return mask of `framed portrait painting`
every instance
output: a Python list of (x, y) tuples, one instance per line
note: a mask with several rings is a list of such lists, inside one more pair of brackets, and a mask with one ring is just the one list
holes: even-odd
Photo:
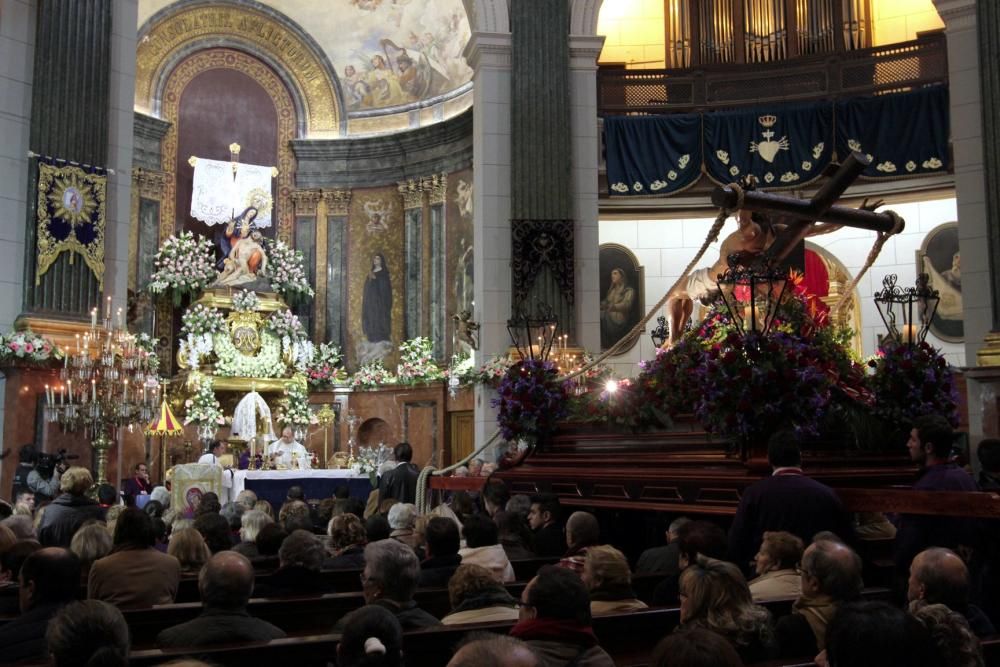
[(964, 341), (964, 331), (960, 258), (957, 222), (949, 222), (936, 227), (927, 234), (920, 249), (916, 252), (917, 273), (928, 273), (930, 287), (938, 292), (940, 299), (937, 309), (929, 327), (929, 332), (940, 340), (953, 343), (960, 343)]
[(644, 270), (633, 253), (624, 246), (609, 243), (600, 245), (599, 249), (600, 321), (601, 350), (607, 350), (624, 337), (629, 336), (621, 353), (628, 351), (633, 347), (642, 331), (628, 334), (642, 318), (644, 303)]

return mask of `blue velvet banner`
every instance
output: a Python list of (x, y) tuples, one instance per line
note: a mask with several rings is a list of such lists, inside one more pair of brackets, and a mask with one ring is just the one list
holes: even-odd
[(802, 105), (780, 105), (737, 111), (706, 113), (704, 119), (705, 172), (714, 181), (721, 184), (736, 181), (748, 174), (756, 176), (761, 187), (771, 189), (797, 187), (816, 179), (832, 159), (832, 122), (831, 105), (827, 103), (811, 103)]
[(697, 181), (701, 173), (701, 114), (679, 114), (668, 116), (624, 117), (609, 117), (604, 120), (607, 170), (610, 195), (669, 195), (682, 191)]
[(842, 158), (855, 150), (871, 157), (872, 165), (862, 173), (865, 178), (897, 178), (920, 174), (946, 172), (949, 165), (949, 109), (948, 88), (943, 85), (937, 85), (914, 92), (837, 101), (835, 107), (837, 152)]
[(663, 116), (606, 116), (604, 126), (608, 186), (610, 196), (674, 195), (696, 183), (702, 172), (719, 184), (736, 181), (750, 173), (757, 177), (760, 187), (771, 190), (795, 188), (816, 180), (836, 157), (842, 161), (853, 149), (873, 157), (873, 165), (862, 174), (869, 178), (893, 178), (948, 171), (949, 116), (947, 86), (940, 85), (913, 92), (829, 102), (777, 105), (746, 110)]

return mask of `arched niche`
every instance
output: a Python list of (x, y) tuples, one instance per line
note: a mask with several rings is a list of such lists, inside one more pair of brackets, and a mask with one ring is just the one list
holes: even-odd
[(391, 443), (393, 439), (392, 431), (388, 423), (379, 418), (369, 418), (362, 423), (358, 430), (357, 437), (358, 445), (365, 447), (373, 447), (377, 446), (381, 443)]

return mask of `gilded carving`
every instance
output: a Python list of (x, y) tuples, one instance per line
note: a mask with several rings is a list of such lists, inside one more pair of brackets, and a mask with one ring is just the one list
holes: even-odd
[(423, 180), (409, 179), (407, 181), (398, 183), (397, 189), (403, 200), (404, 211), (416, 208), (421, 208), (423, 204)]
[(433, 175), (424, 179), (425, 183), (425, 188), (429, 195), (429, 203), (431, 206), (445, 203), (447, 188), (447, 173), (442, 173)]
[(317, 206), (321, 198), (322, 194), (320, 190), (296, 190), (291, 193), (291, 198), (294, 204), (296, 216), (315, 216), (317, 213)]
[[(301, 92), (306, 109), (307, 132), (309, 136), (338, 136), (341, 113), (334, 85), (312, 47), (271, 17), (250, 7), (222, 6), (195, 6), (170, 15), (151, 27), (140, 39), (137, 48), (135, 103), (139, 109), (150, 111), (158, 83), (165, 76), (174, 76), (162, 70), (176, 53), (196, 42), (210, 43), (213, 37), (245, 41), (252, 51), (267, 55), (286, 69)], [(166, 94), (162, 97), (165, 105), (168, 98)]]
[(350, 190), (323, 190), (322, 195), (324, 201), (327, 207), (327, 214), (337, 216), (348, 216), (352, 194)]
[(229, 49), (214, 49), (198, 52), (178, 65), (171, 73), (164, 90), (163, 117), (171, 123), (163, 141), (161, 163), (166, 176), (160, 230), (161, 241), (175, 232), (176, 194), (177, 133), (179, 106), (184, 89), (197, 75), (212, 69), (231, 69), (242, 72), (257, 81), (270, 95), (278, 111), (277, 153), (278, 157), (277, 196), (278, 219), (276, 223), (278, 239), (291, 244), (293, 213), (291, 196), (294, 186), (295, 161), (289, 143), (296, 133), (296, 117), (293, 103), (287, 89), (270, 68), (252, 56)]

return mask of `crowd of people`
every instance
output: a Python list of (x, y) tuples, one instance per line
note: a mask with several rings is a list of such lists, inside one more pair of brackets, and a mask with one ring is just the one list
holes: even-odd
[[(331, 592), (318, 572), (333, 569), (358, 570), (364, 606), (342, 617), (329, 631), (339, 636), (336, 664), (400, 666), (406, 657), (406, 632), (425, 628), (497, 621), (511, 624), (508, 636), (470, 633), (455, 651), (450, 665), (565, 666), (603, 667), (615, 664), (594, 633), (594, 617), (634, 613), (650, 605), (679, 608), (679, 624), (660, 641), (648, 662), (665, 667), (728, 667), (796, 657), (831, 667), (878, 665), (973, 667), (984, 665), (980, 641), (995, 634), (996, 612), (992, 594), (997, 550), (989, 526), (962, 519), (902, 515), (891, 521), (849, 515), (831, 489), (804, 474), (794, 433), (772, 436), (768, 451), (773, 474), (749, 486), (727, 531), (722, 521), (676, 517), (668, 526), (663, 545), (653, 545), (632, 559), (604, 539), (600, 518), (583, 510), (567, 514), (556, 495), (512, 496), (502, 481), (489, 479), (478, 493), (456, 492), (424, 516), (415, 509), (410, 445), (396, 446), (397, 468), (386, 473), (367, 504), (340, 487), (330, 499), (306, 499), (296, 486), (277, 510), (248, 490), (224, 506), (214, 494), (205, 494), (192, 519), (170, 509), (169, 496), (134, 481), (105, 501), (95, 498), (91, 473), (81, 466), (61, 470), (51, 499), (39, 504), (31, 489), (19, 492), (13, 505), (0, 504), (0, 631), (1, 663), (50, 659), (57, 665), (83, 664), (81, 655), (103, 665), (128, 664), (129, 632), (123, 612), (174, 602), (183, 577), (196, 577), (202, 608), (197, 618), (160, 630), (155, 644), (168, 650), (282, 638), (295, 631), (253, 616), (249, 599), (315, 596)], [(948, 457), (954, 435), (944, 420), (929, 418), (916, 421), (907, 448), (924, 469), (915, 487), (930, 490), (975, 490), (977, 483)], [(872, 524), (895, 529), (897, 594), (867, 595), (865, 578), (869, 567), (858, 554)], [(417, 588), (446, 588), (451, 612), (439, 618), (415, 602)], [(514, 562), (549, 557), (551, 564), (541, 566), (516, 598), (508, 584), (515, 581)], [(984, 487), (1000, 473), (1000, 440), (980, 446)], [(636, 595), (633, 574), (657, 581), (648, 596)], [(791, 612), (774, 618), (767, 602), (792, 598)], [(140, 508), (129, 500), (130, 492), (155, 496)], [(263, 561), (278, 565), (266, 578), (258, 576)]]

